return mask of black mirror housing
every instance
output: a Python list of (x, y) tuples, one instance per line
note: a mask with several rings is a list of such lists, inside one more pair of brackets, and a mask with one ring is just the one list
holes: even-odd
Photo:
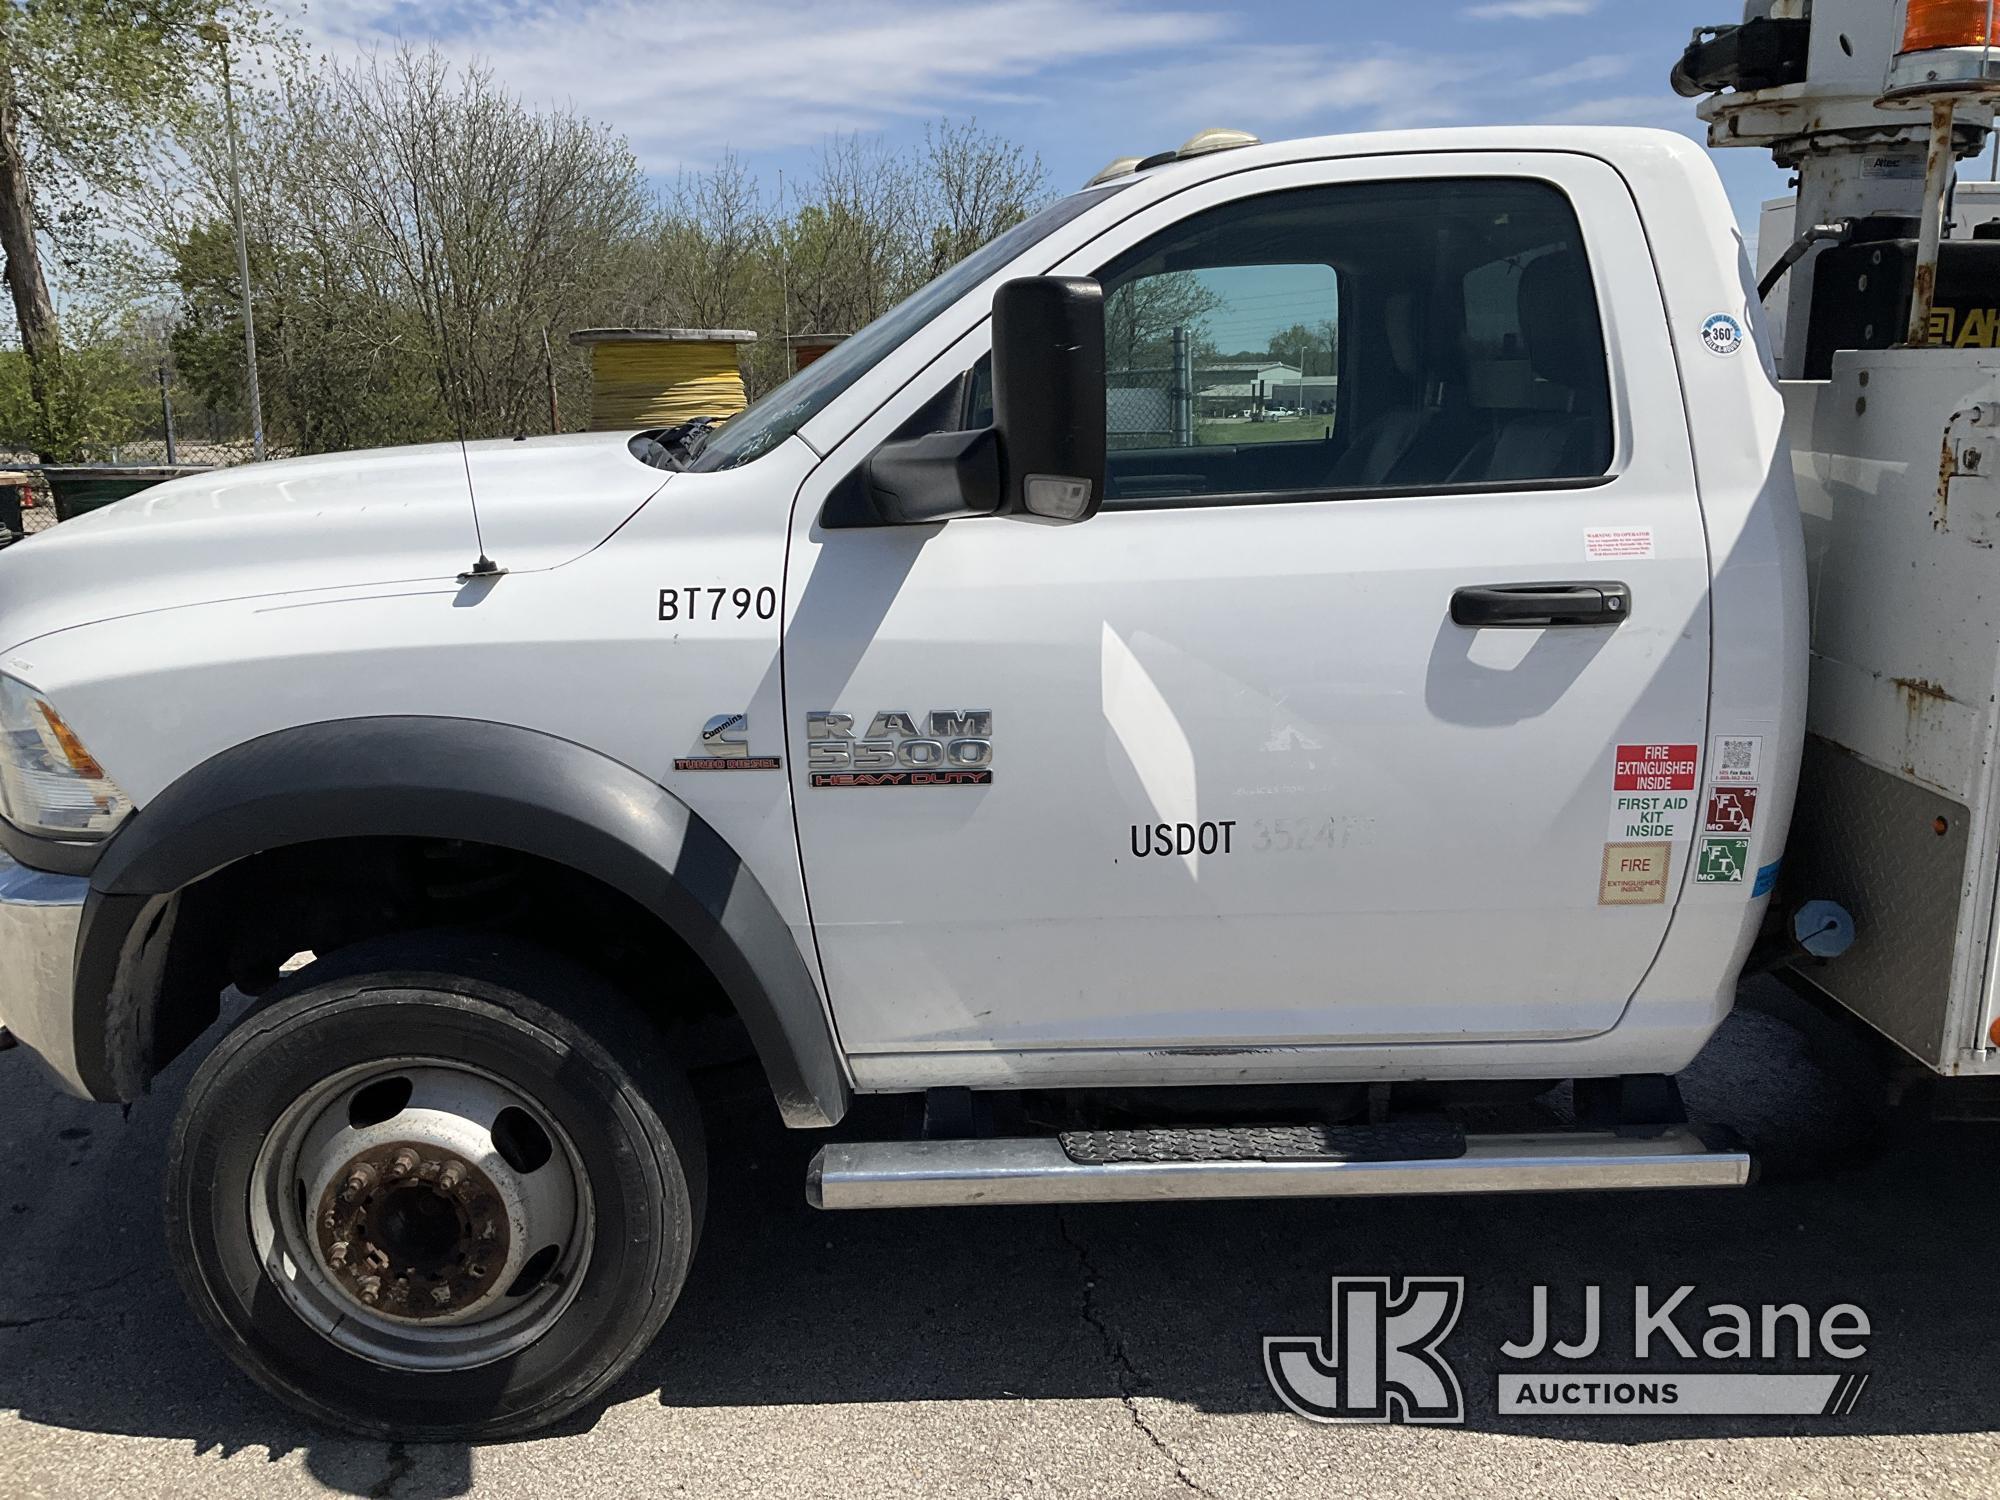
[(866, 462), (864, 480), (876, 524), (919, 525), (997, 513), (1001, 501), (998, 433), (993, 427), (978, 430), (938, 432), (883, 444)]
[(1104, 302), (1100, 283), (1086, 277), (1033, 277), (1006, 282), (995, 294), (992, 323), (993, 398), (1000, 453), (1000, 512), (1066, 523), (1090, 519), (1102, 505), (1106, 479), (1106, 412)]
[(1098, 282), (1085, 278), (1035, 277), (1006, 282), (995, 294), (992, 319), (993, 427), (935, 432), (885, 442), (830, 496), (821, 518), (829, 528), (933, 524), (961, 518), (1007, 514), (1066, 524), (1088, 519), (1101, 507), (1106, 476), (1106, 405), (1103, 294)]

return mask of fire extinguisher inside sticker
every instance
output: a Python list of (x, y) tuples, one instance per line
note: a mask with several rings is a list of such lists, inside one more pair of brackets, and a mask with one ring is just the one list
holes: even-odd
[(1643, 905), (1664, 904), (1673, 847), (1667, 843), (1609, 843), (1605, 844), (1600, 886), (1599, 905)]

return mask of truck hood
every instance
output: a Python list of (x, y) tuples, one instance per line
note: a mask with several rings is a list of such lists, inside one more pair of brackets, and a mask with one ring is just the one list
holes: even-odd
[(227, 468), (166, 482), (0, 551), (0, 648), (43, 634), (116, 616), (219, 600), (457, 576), (480, 555), (468, 495), (468, 468), (487, 555), (513, 573), (556, 567), (590, 550), (617, 529), (670, 477), (631, 456), (627, 433), (594, 433), (529, 439), (452, 443), (330, 454)]

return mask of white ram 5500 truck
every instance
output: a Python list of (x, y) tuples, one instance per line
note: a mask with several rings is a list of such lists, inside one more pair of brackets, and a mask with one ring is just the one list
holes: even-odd
[[(705, 1144), (687, 1073), (735, 1034), (792, 1128), (837, 1128), (857, 1093), (922, 1097), (911, 1139), (832, 1138), (806, 1184), (821, 1207), (1739, 1185), (1748, 1156), (1682, 1116), (1672, 1080), (1725, 1017), (1778, 878), (1808, 729), (1808, 567), (1785, 399), (1729, 204), (1705, 155), (1673, 134), (1632, 130), (1488, 129), (1259, 143), (1221, 132), (1108, 173), (1004, 234), (724, 427), (329, 454), (178, 479), (6, 551), (0, 573), (0, 1021), (73, 1092), (127, 1101), (214, 1019), (228, 986), (253, 994), (190, 1084), (170, 1148), (167, 1233), (185, 1291), (229, 1354), (268, 1389), (334, 1424), (419, 1437), (523, 1432), (597, 1397), (661, 1328), (686, 1276), (703, 1215)], [(1466, 1115), (1574, 1080), (1576, 1128), (1492, 1135)]]
[[(1442, 1108), (1455, 1084), (1665, 1077), (1689, 1062), (1727, 1011), (1785, 839), (1805, 714), (1806, 578), (1783, 416), (1721, 187), (1699, 148), (1663, 132), (1502, 130), (1323, 139), (1177, 156), (1064, 199), (999, 238), (702, 443), (598, 435), (293, 459), (170, 482), (0, 557), (7, 876), (0, 1018), (77, 1092), (124, 1100), (213, 1017), (225, 986), (264, 994), (199, 1072), (174, 1140), (169, 1229), (190, 1295), (229, 1350), (266, 1384), (332, 1420), (413, 1431), (512, 1431), (599, 1391), (652, 1337), (680, 1289), (702, 1215), (703, 1141), (676, 1050), (677, 1027), (722, 1011), (739, 1017), (789, 1125), (835, 1126), (854, 1092), (1032, 1091), (1076, 1129), (991, 1134), (940, 1092), (930, 1141), (830, 1145), (811, 1188), (826, 1205), (1740, 1182), (1747, 1160), (1673, 1127), (1527, 1139), (1467, 1137)], [(1196, 317), (1251, 333), (1273, 311), (1331, 322), (1339, 367), (1322, 415), (1249, 423), (1155, 360)], [(1274, 1117), (1257, 1095), (1160, 1093), (1152, 1136), (1108, 1091), (1323, 1085)], [(1756, 801), (1744, 833), (1706, 840), (1702, 802), (1741, 777)], [(1174, 1147), (1184, 1121), (1227, 1130)]]

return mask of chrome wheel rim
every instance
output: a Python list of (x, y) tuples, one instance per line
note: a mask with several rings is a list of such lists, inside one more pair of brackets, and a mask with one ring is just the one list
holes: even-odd
[(573, 1143), (548, 1111), (515, 1085), (451, 1059), (407, 1056), (344, 1069), (311, 1089), (282, 1114), (259, 1152), (250, 1183), (250, 1227), (265, 1271), (299, 1317), (345, 1351), (391, 1368), (426, 1370), (468, 1369), (506, 1357), (538, 1340), (571, 1304), (588, 1263), (594, 1224), (588, 1181)]

